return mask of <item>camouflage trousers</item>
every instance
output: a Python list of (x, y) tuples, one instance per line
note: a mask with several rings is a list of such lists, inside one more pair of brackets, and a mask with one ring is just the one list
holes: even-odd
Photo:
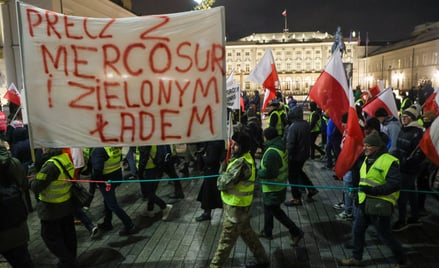
[(214, 256), (210, 265), (211, 268), (222, 267), (225, 263), (239, 236), (241, 237), (247, 246), (253, 254), (255, 258), (258, 263), (268, 263), (268, 258), (264, 249), (257, 235), (250, 225), (250, 217), (245, 217), (246, 219), (238, 223), (234, 223), (225, 216), (223, 223), (223, 228), (218, 245), (216, 252)]

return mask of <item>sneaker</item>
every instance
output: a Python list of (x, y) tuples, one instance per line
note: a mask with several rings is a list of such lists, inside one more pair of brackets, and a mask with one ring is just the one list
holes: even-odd
[(295, 199), (293, 198), (288, 201), (284, 202), (284, 205), (287, 206), (302, 206), (302, 201), (299, 199)]
[(131, 227), (127, 228), (126, 227), (119, 231), (119, 235), (121, 236), (125, 236), (133, 234), (137, 232), (136, 226), (133, 224)]
[(342, 202), (338, 203), (337, 203), (333, 205), (333, 208), (336, 209), (344, 209), (344, 203)]
[(336, 219), (340, 220), (351, 221), (353, 220), (353, 215), (351, 213), (347, 213), (344, 211), (338, 214), (336, 214)]
[(319, 191), (317, 189), (313, 188), (309, 188), (308, 191), (308, 195), (307, 195), (309, 199), (312, 199), (313, 196), (319, 193)]
[(144, 217), (154, 218), (156, 214), (155, 214), (153, 210), (145, 210), (141, 212), (140, 211), (140, 215)]
[(101, 223), (97, 225), (98, 229), (99, 229), (104, 232), (107, 232), (113, 230), (113, 226), (111, 224)]
[(407, 225), (408, 227), (415, 226), (421, 226), (423, 223), (418, 219), (420, 218), (409, 217), (407, 220)]
[(211, 215), (208, 213), (204, 213), (194, 219), (197, 221), (198, 222), (204, 221), (211, 220)]
[(98, 237), (100, 233), (99, 230), (100, 229), (96, 226), (94, 227), (93, 227), (90, 233), (90, 238), (93, 239)]
[(297, 246), (299, 242), (303, 239), (304, 235), (305, 234), (301, 231), (302, 232), (298, 235), (297, 236), (291, 235), (292, 242), (292, 246), (295, 247)]
[(273, 236), (272, 235), (268, 235), (264, 230), (261, 230), (259, 234), (259, 237), (266, 238), (264, 239), (272, 240), (273, 238)]
[(162, 211), (162, 220), (167, 220), (171, 210), (173, 206), (171, 204), (167, 204), (165, 208)]
[(406, 222), (403, 222), (398, 220), (398, 221), (394, 223), (396, 224), (393, 224), (392, 229), (393, 232), (399, 232), (405, 230), (409, 227)]
[(361, 266), (361, 261), (354, 258), (346, 258), (348, 259), (343, 259), (339, 260), (339, 265), (342, 266)]

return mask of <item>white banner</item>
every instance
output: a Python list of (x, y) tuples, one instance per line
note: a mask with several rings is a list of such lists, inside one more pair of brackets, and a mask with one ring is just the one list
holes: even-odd
[(207, 10), (162, 15), (127, 18), (88, 18), (65, 15), (19, 3), (18, 10), (20, 33), (20, 44), (22, 49), (24, 81), (31, 138), (34, 147), (79, 147), (122, 146), (173, 143), (186, 143), (226, 138), (225, 84), (224, 9), (220, 7)]

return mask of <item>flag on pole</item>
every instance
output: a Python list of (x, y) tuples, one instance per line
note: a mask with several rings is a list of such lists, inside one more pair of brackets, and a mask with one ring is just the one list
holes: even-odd
[(345, 70), (341, 58), (340, 52), (336, 50), (331, 57), (327, 65), (316, 81), (309, 94), (310, 99), (316, 102), (321, 109), (329, 116), (340, 131), (343, 132), (343, 129), (341, 121), (342, 115), (348, 112), (349, 106), (348, 92), (349, 90)]
[(263, 103), (262, 112), (264, 112), (267, 106), (269, 101), (270, 101), (276, 97), (276, 83), (279, 81), (273, 55), (271, 49), (267, 48), (263, 56), (259, 62), (251, 72), (246, 80), (249, 80), (263, 85), (265, 91)]
[(363, 141), (364, 135), (359, 123), (359, 119), (357, 113), (354, 101), (353, 91), (349, 89), (345, 92), (349, 100), (349, 104), (348, 117), (346, 126), (344, 139), (341, 150), (336, 162), (335, 167), (335, 173), (337, 177), (342, 178), (352, 167), (357, 160), (361, 153), (363, 149)]
[(430, 159), (435, 165), (439, 166), (439, 117), (436, 117), (431, 126), (427, 129), (422, 138), (419, 144), (419, 146), (429, 160)]
[(391, 88), (388, 88), (382, 92), (375, 97), (375, 98), (371, 100), (362, 107), (363, 111), (369, 115), (370, 117), (374, 117), (375, 111), (379, 109), (380, 108), (384, 108), (390, 116), (391, 113), (395, 118), (398, 118), (398, 112), (394, 96)]
[(438, 91), (439, 93), (439, 88), (438, 88), (428, 97), (423, 106), (423, 109), (424, 113), (428, 111), (432, 111), (433, 112), (437, 115), (439, 115), (439, 96)]
[(226, 90), (227, 104), (227, 108), (234, 110), (240, 109), (240, 85), (234, 81), (234, 72), (232, 71), (226, 81)]
[(20, 92), (19, 92), (14, 83), (11, 83), (9, 87), (4, 96), (4, 98), (10, 102), (16, 104), (14, 105), (20, 106), (21, 104)]
[(286, 9), (282, 12), (282, 16), (286, 17), (287, 16), (287, 12)]

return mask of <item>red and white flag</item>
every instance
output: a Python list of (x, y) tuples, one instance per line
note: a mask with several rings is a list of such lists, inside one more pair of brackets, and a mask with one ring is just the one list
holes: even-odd
[(346, 93), (349, 100), (349, 104), (348, 117), (346, 126), (345, 135), (341, 150), (336, 162), (335, 167), (335, 173), (337, 177), (342, 178), (352, 167), (357, 160), (361, 153), (363, 149), (363, 142), (364, 134), (360, 127), (359, 120), (356, 109), (354, 101), (353, 91), (350, 88)]
[(431, 126), (427, 129), (422, 138), (419, 144), (419, 146), (426, 156), (429, 159), (437, 166), (439, 166), (439, 117), (436, 117)]
[(282, 12), (282, 16), (286, 17), (287, 16), (287, 12), (286, 9)]
[(15, 105), (19, 106), (21, 105), (21, 101), (20, 92), (19, 92), (13, 82), (11, 84), (8, 89), (3, 98), (4, 98), (10, 102), (15, 104)]
[(348, 92), (349, 90), (345, 70), (342, 62), (340, 52), (335, 52), (331, 57), (324, 71), (322, 72), (312, 88), (309, 94), (310, 99), (316, 102), (321, 109), (329, 116), (340, 131), (343, 132), (343, 128), (341, 122), (342, 115), (348, 112), (349, 106)]
[(273, 55), (271, 49), (267, 48), (262, 58), (249, 75), (247, 79), (248, 80), (261, 84), (262, 84), (265, 89), (264, 99), (263, 103), (262, 112), (265, 112), (266, 107), (269, 102), (276, 97), (276, 85), (278, 82), (278, 76), (275, 64)]
[(423, 109), (424, 113), (428, 111), (432, 111), (437, 115), (439, 115), (439, 93), (438, 95), (439, 89), (437, 89), (428, 97), (423, 106)]
[(396, 118), (398, 118), (398, 112), (394, 96), (391, 88), (387, 88), (379, 94), (373, 99), (371, 100), (362, 107), (363, 111), (369, 115), (370, 117), (374, 117), (375, 111), (379, 109), (380, 108), (384, 108), (387, 112), (387, 113), (392, 115)]

